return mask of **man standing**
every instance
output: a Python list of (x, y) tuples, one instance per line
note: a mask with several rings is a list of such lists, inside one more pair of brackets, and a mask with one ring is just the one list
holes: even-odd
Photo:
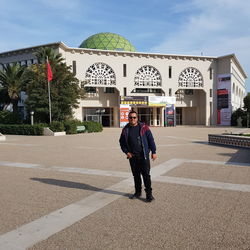
[(155, 199), (152, 194), (151, 182), (150, 171), (150, 163), (149, 154), (151, 150), (151, 159), (154, 160), (157, 158), (156, 153), (156, 147), (153, 136), (148, 126), (145, 124), (138, 122), (138, 117), (137, 112), (132, 111), (128, 114), (129, 122), (123, 129), (119, 140), (121, 149), (126, 155), (129, 160), (134, 179), (135, 189), (135, 193), (129, 198), (139, 198), (141, 195), (142, 184), (141, 175), (142, 175), (145, 188), (146, 196), (146, 201), (150, 202)]

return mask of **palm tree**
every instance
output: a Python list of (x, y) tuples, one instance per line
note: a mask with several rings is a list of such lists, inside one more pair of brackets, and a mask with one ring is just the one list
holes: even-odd
[(13, 112), (17, 113), (18, 111), (18, 102), (22, 86), (23, 79), (22, 78), (25, 68), (26, 67), (22, 66), (18, 63), (15, 63), (11, 64), (3, 65), (3, 69), (0, 73), (0, 77), (1, 93), (5, 95), (5, 100), (9, 100), (13, 105)]
[(63, 63), (64, 59), (62, 58), (62, 54), (60, 53), (56, 53), (56, 52), (53, 48), (47, 47), (42, 47), (38, 49), (34, 54), (37, 58), (38, 59), (38, 63), (41, 64), (46, 63), (47, 58), (48, 56), (49, 61), (52, 66), (54, 66), (58, 64)]

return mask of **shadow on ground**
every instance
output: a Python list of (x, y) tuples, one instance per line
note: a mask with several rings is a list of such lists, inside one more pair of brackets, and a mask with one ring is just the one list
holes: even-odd
[(107, 194), (112, 194), (128, 197), (132, 194), (130, 194), (112, 190), (104, 189), (93, 186), (87, 184), (76, 182), (69, 181), (56, 179), (46, 178), (30, 178), (31, 180), (41, 182), (46, 184), (59, 186), (62, 187), (80, 189), (87, 190), (91, 191), (109, 193)]
[(246, 163), (250, 164), (250, 149), (244, 148), (240, 148), (236, 151), (238, 152), (232, 153), (218, 153), (221, 155), (228, 156), (231, 158), (227, 161), (229, 162)]
[(227, 161), (230, 163), (230, 162), (245, 163), (250, 163), (250, 149), (246, 148), (238, 148), (234, 146), (227, 145), (211, 144), (207, 141), (193, 141), (193, 143), (201, 144), (205, 145), (204, 144), (208, 145), (212, 147), (227, 148), (239, 149), (236, 151), (238, 152), (230, 153), (219, 153), (219, 155), (228, 156), (231, 158)]

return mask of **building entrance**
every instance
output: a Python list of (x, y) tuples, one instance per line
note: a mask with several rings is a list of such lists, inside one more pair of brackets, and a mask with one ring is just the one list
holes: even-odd
[(182, 108), (176, 107), (176, 125), (182, 125)]
[(151, 121), (153, 120), (153, 112), (152, 108), (138, 108), (138, 113), (139, 121), (140, 121), (147, 124), (147, 125), (151, 125)]
[(84, 120), (87, 121), (93, 121), (101, 123), (103, 127), (110, 127), (114, 125), (113, 122), (113, 108), (85, 108), (83, 109), (84, 115)]
[(160, 126), (160, 112), (161, 108), (139, 108), (137, 109), (139, 120), (140, 121), (147, 124), (147, 125), (152, 126)]

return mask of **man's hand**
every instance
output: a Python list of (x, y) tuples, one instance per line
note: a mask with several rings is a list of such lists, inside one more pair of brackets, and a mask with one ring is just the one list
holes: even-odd
[(128, 152), (127, 155), (127, 159), (131, 159), (133, 157), (132, 153)]
[(156, 154), (152, 154), (151, 157), (153, 161), (156, 160), (157, 156)]

